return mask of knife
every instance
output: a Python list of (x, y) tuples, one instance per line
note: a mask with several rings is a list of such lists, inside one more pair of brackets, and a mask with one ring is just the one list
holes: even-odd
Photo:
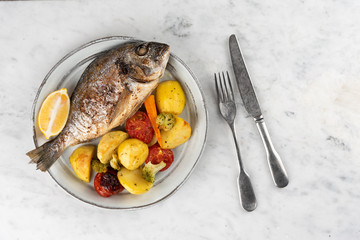
[(277, 187), (282, 188), (287, 186), (289, 181), (287, 174), (280, 157), (273, 145), (264, 120), (257, 98), (248, 73), (246, 67), (236, 36), (232, 34), (229, 39), (229, 45), (231, 58), (236, 80), (244, 106), (248, 113), (253, 117), (256, 124), (265, 147), (268, 162), (273, 181)]

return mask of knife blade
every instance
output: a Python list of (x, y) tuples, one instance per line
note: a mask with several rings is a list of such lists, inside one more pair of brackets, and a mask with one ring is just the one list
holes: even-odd
[(247, 70), (246, 65), (243, 58), (236, 36), (234, 34), (229, 37), (229, 43), (231, 58), (236, 79), (237, 83), (244, 106), (248, 113), (254, 118), (259, 118), (262, 114), (258, 101)]
[(237, 39), (235, 34), (232, 34), (229, 39), (229, 45), (231, 58), (234, 72), (239, 91), (245, 108), (249, 114), (253, 117), (258, 129), (264, 145), (266, 151), (267, 159), (271, 174), (274, 182), (276, 186), (281, 188), (287, 186), (289, 181), (287, 174), (280, 157), (274, 147), (272, 142), (263, 117), (256, 95), (247, 70), (246, 65), (241, 52)]

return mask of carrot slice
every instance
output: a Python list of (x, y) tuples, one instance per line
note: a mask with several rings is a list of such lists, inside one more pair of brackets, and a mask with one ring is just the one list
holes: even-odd
[(145, 101), (144, 104), (149, 118), (152, 126), (154, 130), (155, 134), (155, 135), (160, 146), (161, 147), (162, 147), (162, 143), (160, 131), (156, 122), (157, 116), (157, 111), (155, 101), (155, 97), (154, 95), (150, 95)]

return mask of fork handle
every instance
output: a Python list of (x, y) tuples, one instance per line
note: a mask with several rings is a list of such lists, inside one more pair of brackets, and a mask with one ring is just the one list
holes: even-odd
[(266, 151), (267, 159), (272, 177), (274, 182), (277, 187), (282, 188), (287, 186), (289, 181), (288, 178), (287, 174), (280, 157), (273, 145), (269, 134), (263, 117), (262, 116), (254, 120), (255, 121), (258, 129), (264, 145)]
[(240, 153), (240, 151), (239, 147), (235, 130), (234, 123), (230, 124), (229, 124), (232, 131), (233, 136), (236, 148), (238, 160), (239, 164), (240, 172), (238, 179), (238, 189), (241, 202), (243, 208), (247, 211), (252, 211), (256, 208), (257, 204), (256, 198), (251, 181), (249, 176), (246, 172), (244, 168)]
[(257, 208), (257, 203), (255, 194), (251, 183), (249, 175), (243, 170), (240, 170), (240, 173), (238, 179), (238, 188), (242, 206), (245, 210), (249, 212), (255, 210), (256, 206)]

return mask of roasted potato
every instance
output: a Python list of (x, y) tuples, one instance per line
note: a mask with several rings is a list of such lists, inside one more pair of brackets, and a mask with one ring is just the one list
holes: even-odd
[(71, 154), (71, 155), (69, 159), (71, 165), (77, 177), (82, 180), (86, 182), (90, 182), (91, 164), (92, 158), (94, 157), (96, 150), (96, 146), (92, 145), (84, 145), (79, 147)]
[(191, 134), (191, 129), (190, 125), (186, 121), (179, 117), (175, 117), (176, 119), (175, 126), (174, 124), (173, 128), (168, 131), (161, 130), (162, 148), (167, 149), (172, 149), (184, 143), (190, 138)]
[(164, 112), (171, 113), (175, 115), (180, 115), (183, 110), (185, 106), (186, 102), (186, 98), (183, 90), (181, 86), (178, 81), (172, 80), (171, 81), (167, 81), (161, 82), (158, 86), (156, 90), (156, 103), (159, 113)]
[(156, 144), (157, 143), (157, 139), (155, 134), (154, 133), (152, 140), (151, 139), (150, 143), (146, 144), (149, 146), (147, 147), (150, 147)]
[(153, 183), (146, 181), (142, 176), (142, 169), (138, 168), (134, 170), (129, 170), (125, 168), (121, 168), (121, 169), (117, 174), (119, 181), (124, 188), (128, 191), (133, 194), (142, 194), (146, 192), (152, 188), (153, 184)]
[(126, 168), (130, 170), (133, 170), (137, 168), (144, 163), (148, 155), (149, 151), (147, 144), (137, 139), (132, 138), (134, 139), (128, 139), (122, 142), (118, 148), (118, 158), (121, 164)]
[(128, 138), (130, 138), (128, 134), (122, 131), (113, 131), (104, 135), (101, 139), (98, 145), (97, 156), (100, 161), (100, 162), (105, 164), (109, 163), (112, 158), (112, 154), (116, 151), (116, 149), (122, 142)]

